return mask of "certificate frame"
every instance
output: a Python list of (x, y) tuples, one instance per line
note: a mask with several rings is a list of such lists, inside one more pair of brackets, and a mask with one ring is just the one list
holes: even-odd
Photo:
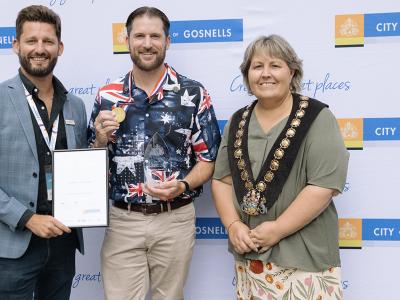
[(108, 175), (108, 148), (86, 148), (84, 149), (73, 149), (55, 150), (52, 155), (53, 161), (52, 168), (53, 180), (52, 197), (53, 216), (67, 227), (74, 228), (107, 227), (109, 223)]

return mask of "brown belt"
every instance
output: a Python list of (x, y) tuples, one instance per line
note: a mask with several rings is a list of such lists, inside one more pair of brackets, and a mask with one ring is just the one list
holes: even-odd
[(170, 211), (184, 206), (189, 204), (194, 200), (191, 198), (183, 199), (185, 198), (181, 198), (171, 201), (161, 201), (157, 203), (141, 204), (134, 204), (136, 203), (129, 204), (121, 201), (117, 201), (112, 204), (117, 208), (124, 209), (130, 211), (141, 212), (146, 215), (161, 214), (159, 213)]

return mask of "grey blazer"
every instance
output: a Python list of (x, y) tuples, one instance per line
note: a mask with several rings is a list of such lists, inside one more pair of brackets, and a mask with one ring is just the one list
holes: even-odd
[[(21, 217), (27, 208), (35, 212), (37, 205), (37, 198), (39, 178), (39, 166), (34, 131), (28, 104), (24, 92), (23, 85), (19, 75), (0, 84), (0, 241), (0, 258), (19, 258), (24, 254), (28, 246), (32, 233), (28, 230), (17, 230), (16, 227)], [(85, 148), (87, 145), (86, 131), (87, 125), (86, 111), (83, 101), (76, 96), (68, 94), (63, 109), (64, 120), (74, 120), (75, 125), (71, 125), (72, 122), (65, 122), (67, 140), (68, 149)], [(84, 251), (82, 229), (77, 230), (79, 243), (78, 248), (82, 254)]]

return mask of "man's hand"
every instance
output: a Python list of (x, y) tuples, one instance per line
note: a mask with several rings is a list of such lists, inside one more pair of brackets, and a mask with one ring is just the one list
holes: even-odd
[(94, 125), (96, 133), (96, 139), (94, 145), (94, 147), (105, 147), (110, 139), (112, 134), (115, 130), (119, 129), (119, 124), (116, 120), (116, 116), (114, 115), (116, 114), (111, 111), (105, 110), (102, 110), (98, 115), (95, 120)]
[(176, 197), (180, 195), (185, 191), (185, 187), (184, 183), (181, 182), (176, 180), (172, 180), (172, 181), (163, 182), (154, 184), (145, 184), (143, 189), (144, 193), (164, 201), (172, 200)]
[(62, 235), (64, 232), (69, 233), (71, 232), (71, 229), (64, 225), (53, 217), (48, 215), (42, 215), (34, 214), (28, 221), (25, 226), (33, 233), (38, 236), (44, 238), (50, 238)]

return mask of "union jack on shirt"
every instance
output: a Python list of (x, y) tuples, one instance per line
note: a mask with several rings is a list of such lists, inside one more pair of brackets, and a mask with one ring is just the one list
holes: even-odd
[[(149, 96), (141, 89), (136, 86), (130, 72), (123, 77), (101, 88), (96, 97), (89, 125), (88, 135), (89, 143), (94, 143), (95, 137), (94, 121), (101, 110), (110, 110), (115, 107), (120, 107), (125, 110), (126, 116), (119, 129), (113, 133), (112, 140), (108, 146), (109, 151), (110, 181), (110, 198), (115, 201), (123, 201), (131, 203), (145, 203), (158, 201), (145, 196), (142, 189), (145, 180), (164, 181), (184, 178), (198, 161), (215, 161), (221, 138), (217, 121), (209, 94), (202, 84), (179, 74), (172, 68), (165, 63), (165, 71)], [(150, 148), (160, 154), (158, 158), (163, 165), (159, 170), (152, 170), (147, 174), (145, 155)], [(196, 197), (203, 191), (200, 186), (189, 196)]]

